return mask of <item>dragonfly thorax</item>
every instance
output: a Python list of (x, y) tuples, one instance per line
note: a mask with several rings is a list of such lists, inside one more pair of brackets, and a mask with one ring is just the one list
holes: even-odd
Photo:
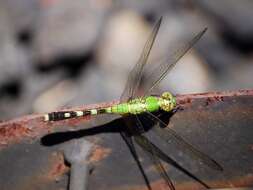
[(169, 92), (164, 92), (159, 99), (159, 105), (161, 109), (168, 112), (174, 109), (176, 105), (176, 100), (174, 96)]
[[(133, 114), (140, 114), (147, 111), (148, 112), (154, 112), (159, 110), (160, 109), (165, 111), (168, 112), (174, 109), (176, 105), (176, 100), (171, 93), (167, 92), (164, 92), (161, 96), (161, 97), (152, 96), (148, 96), (144, 98), (137, 98), (130, 101), (126, 104), (122, 104), (117, 107), (117, 111), (121, 112), (119, 113), (123, 112), (118, 110), (126, 110), (124, 111)], [(122, 108), (125, 107), (124, 109)]]

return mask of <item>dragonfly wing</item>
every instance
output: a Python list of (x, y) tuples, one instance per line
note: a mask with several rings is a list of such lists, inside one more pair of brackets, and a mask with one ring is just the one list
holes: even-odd
[(130, 72), (128, 76), (128, 79), (124, 90), (120, 98), (120, 100), (121, 102), (126, 101), (126, 102), (133, 98), (134, 94), (135, 94), (139, 87), (140, 82), (143, 74), (143, 69), (145, 65), (147, 62), (150, 52), (152, 48), (159, 29), (161, 24), (162, 18), (162, 16), (156, 24), (145, 45), (143, 49), (140, 57), (138, 61), (131, 71)]
[[(165, 162), (173, 166), (182, 172), (187, 175), (194, 180), (195, 180), (201, 184), (206, 188), (211, 188), (201, 180), (198, 178), (193, 174), (187, 170), (185, 169), (181, 166), (175, 161), (164, 153), (164, 152), (151, 142), (149, 140), (149, 145), (148, 147), (143, 145), (139, 143), (138, 144), (143, 147), (142, 148), (149, 152), (151, 151), (147, 148), (150, 146), (151, 146), (157, 157), (158, 157)], [(144, 141), (148, 141), (147, 139)], [(145, 135), (144, 138), (146, 138)]]
[[(140, 133), (136, 135), (134, 135), (134, 138), (136, 142), (144, 151), (149, 156), (151, 160), (154, 164), (157, 170), (161, 176), (166, 182), (168, 186), (171, 190), (175, 190), (174, 186), (166, 172), (161, 162), (157, 156), (156, 153), (158, 152), (157, 150), (158, 148), (160, 152), (162, 152), (159, 148), (153, 145), (145, 136)], [(142, 123), (137, 115), (135, 115), (137, 127), (139, 128), (139, 131), (144, 131), (144, 127), (143, 127)]]
[(150, 94), (154, 88), (155, 87), (160, 83), (172, 68), (174, 68), (177, 63), (192, 47), (203, 35), (206, 32), (207, 28), (206, 28), (200, 32), (191, 40), (187, 43), (181, 46), (181, 47), (164, 59), (147, 77), (150, 80), (146, 81), (144, 82), (146, 82), (143, 96), (146, 96)]
[(160, 124), (165, 128), (163, 129), (159, 127), (161, 126), (155, 125), (150, 129), (152, 130), (162, 139), (168, 143), (174, 142), (178, 145), (183, 148), (182, 150), (187, 152), (188, 153), (193, 157), (198, 159), (203, 163), (210, 167), (210, 168), (221, 171), (223, 170), (222, 166), (221, 166), (214, 160), (207, 155), (193, 147), (193, 146), (180, 136), (178, 134), (159, 118), (153, 114), (149, 112), (146, 112), (150, 119), (157, 121)]
[(157, 151), (156, 150), (157, 147), (153, 146), (153, 145), (145, 136), (141, 135), (137, 135), (139, 136), (134, 136), (134, 138), (136, 142), (144, 151), (150, 158), (153, 163), (161, 176), (166, 182), (168, 186), (171, 190), (175, 190), (175, 188), (173, 184), (165, 170), (160, 160), (159, 159), (156, 155)]
[(121, 135), (123, 139), (127, 145), (134, 159), (137, 164), (138, 167), (141, 172), (142, 175), (149, 190), (153, 190), (152, 189), (150, 185), (149, 181), (142, 166), (137, 153), (134, 145), (132, 137), (128, 136), (125, 132), (121, 132)]

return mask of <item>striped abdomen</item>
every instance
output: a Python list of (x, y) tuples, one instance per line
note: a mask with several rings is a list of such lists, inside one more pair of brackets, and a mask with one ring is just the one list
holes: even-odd
[(166, 100), (161, 98), (158, 98), (153, 96), (149, 96), (145, 98), (137, 98), (130, 101), (126, 103), (117, 104), (110, 107), (86, 110), (82, 111), (83, 110), (71, 111), (67, 111), (53, 112), (45, 115), (44, 118), (45, 121), (56, 121), (73, 118), (78, 117), (93, 115), (104, 114), (106, 113), (111, 114), (122, 114), (120, 115), (129, 114), (140, 114), (144, 112), (152, 112), (157, 111), (161, 108), (160, 107), (166, 111), (170, 111), (173, 107), (174, 105), (171, 104), (170, 100)]
[(44, 115), (44, 121), (58, 121), (73, 118), (79, 117), (92, 115), (96, 115), (105, 113), (109, 113), (111, 109), (110, 106), (109, 108), (105, 108), (93, 109), (81, 111), (82, 110), (72, 111), (66, 111), (52, 112), (48, 114)]

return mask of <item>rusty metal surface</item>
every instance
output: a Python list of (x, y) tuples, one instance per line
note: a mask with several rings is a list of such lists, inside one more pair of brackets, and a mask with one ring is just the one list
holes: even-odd
[[(77, 138), (85, 138), (97, 145), (90, 159), (90, 164), (93, 168), (88, 177), (88, 183), (89, 189), (146, 189), (143, 179), (126, 146), (119, 135), (117, 129), (121, 122), (120, 118), (102, 126), (93, 125), (95, 123), (87, 122), (89, 118), (54, 123), (50, 125), (46, 125), (42, 120), (41, 115), (33, 115), (0, 124), (0, 139), (2, 148), (0, 152), (0, 184), (1, 190), (34, 189), (67, 189), (69, 166), (64, 161), (61, 150), (69, 140)], [(178, 95), (177, 99), (181, 109), (170, 118), (170, 126), (195, 146), (219, 162), (224, 168), (224, 172), (216, 172), (199, 163), (180, 151), (179, 147), (172, 146), (168, 146), (162, 142), (157, 138), (152, 138), (152, 142), (158, 145), (175, 160), (213, 188), (236, 187), (246, 187), (253, 186), (253, 132), (252, 128), (253, 124), (253, 90), (243, 90), (245, 91), (210, 93), (190, 95)], [(202, 186), (171, 166), (166, 165), (166, 168), (177, 189), (203, 189)], [(163, 181), (152, 166), (147, 157), (139, 151), (148, 176), (154, 189), (159, 189), (164, 186)], [(69, 126), (79, 125), (79, 131), (69, 131)], [(58, 128), (63, 128), (67, 132), (56, 132)]]
[[(2, 121), (0, 124), (0, 149), (6, 147), (11, 144), (20, 143), (24, 141), (34, 141), (46, 134), (49, 134), (54, 132), (57, 131), (57, 127), (59, 127), (63, 128), (67, 125), (73, 127), (73, 128), (77, 126), (78, 124), (87, 122), (92, 118), (88, 117), (84, 117), (76, 119), (72, 119), (54, 122), (44, 122), (43, 119), (43, 114), (33, 114), (25, 116), (22, 117), (7, 121)], [(77, 107), (75, 107), (68, 109), (63, 109), (60, 111), (65, 111), (73, 109), (79, 109), (83, 110), (92, 108), (96, 108), (113, 105), (114, 104), (118, 102), (116, 101), (111, 101), (113, 102), (105, 103), (95, 104)]]

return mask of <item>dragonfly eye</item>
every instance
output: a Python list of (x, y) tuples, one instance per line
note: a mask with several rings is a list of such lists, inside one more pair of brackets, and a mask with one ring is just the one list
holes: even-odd
[(169, 92), (164, 92), (161, 97), (161, 104), (160, 102), (161, 109), (163, 109), (165, 111), (170, 111), (175, 107), (176, 103), (176, 101), (172, 94)]
[(172, 100), (173, 99), (173, 95), (169, 92), (164, 92), (161, 97), (166, 100)]

